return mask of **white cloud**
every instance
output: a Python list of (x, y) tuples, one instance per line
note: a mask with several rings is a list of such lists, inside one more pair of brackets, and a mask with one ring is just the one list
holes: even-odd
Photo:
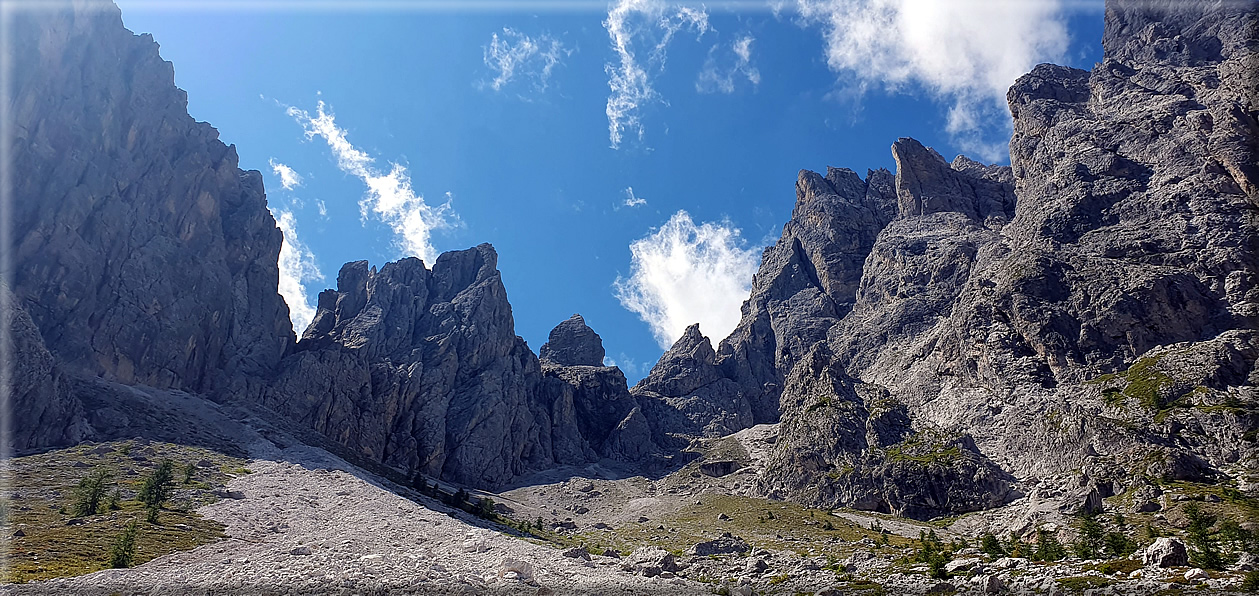
[(272, 157), (269, 162), (275, 174), (280, 178), (282, 187), (286, 190), (291, 190), (301, 185), (303, 181), (302, 177), (288, 165), (278, 162)]
[(1023, 1), (1019, 0), (797, 0), (803, 22), (821, 25), (825, 39), (828, 65), (849, 84), (859, 89), (877, 85), (894, 92), (910, 85), (920, 85), (953, 106), (948, 112), (947, 130), (964, 149), (979, 151), (985, 159), (1004, 156), (1004, 148), (989, 141), (998, 132), (1009, 135), (1009, 116), (1005, 98), (1009, 85), (1039, 62), (1062, 60), (1069, 42), (1062, 0)]
[(635, 360), (621, 352), (616, 359), (605, 355), (603, 362), (603, 366), (614, 366), (620, 368), (622, 372), (628, 376), (632, 376), (638, 373), (638, 366)]
[(696, 89), (700, 92), (711, 92), (716, 91), (729, 94), (734, 92), (736, 81), (745, 79), (754, 86), (759, 85), (761, 78), (759, 70), (751, 64), (752, 44), (755, 40), (752, 36), (746, 35), (738, 39), (728, 47), (728, 51), (731, 65), (723, 68), (718, 63), (727, 61), (718, 59), (718, 51), (727, 49), (719, 45), (712, 46), (696, 83)]
[(567, 55), (572, 52), (564, 50), (562, 43), (545, 33), (535, 38), (505, 27), (501, 38), (498, 33), (493, 33), (489, 46), (483, 47), (485, 65), (497, 74), (487, 85), (495, 91), (500, 91), (515, 78), (531, 78), (537, 91), (545, 91), (553, 69), (560, 63), (561, 55)]
[(431, 265), (436, 260), (436, 252), (431, 242), (432, 231), (450, 226), (457, 220), (450, 206), (449, 193), (447, 202), (435, 207), (428, 205), (422, 196), (414, 191), (406, 166), (391, 162), (387, 171), (381, 171), (373, 165), (374, 159), (348, 141), (346, 131), (336, 125), (333, 114), (325, 111), (325, 104), (320, 100), (315, 117), (295, 107), (288, 107), (286, 112), (303, 126), (307, 138), (322, 137), (330, 147), (340, 169), (361, 179), (367, 187), (367, 193), (359, 203), (361, 216), (365, 219), (372, 214), (391, 227), (396, 236), (400, 250), (407, 255), (419, 256)]
[(324, 277), (318, 268), (313, 253), (298, 239), (296, 221), (291, 211), (272, 209), (272, 213), (283, 234), (283, 241), (279, 256), (279, 292), (289, 307), (291, 321), (299, 337), (310, 323), (315, 315), (315, 308), (308, 299), (305, 286), (307, 282), (322, 281)]
[(635, 195), (632, 187), (628, 187), (624, 190), (626, 197), (622, 205), (629, 207), (636, 207), (646, 205), (647, 203), (646, 199)]
[(631, 244), (631, 273), (628, 279), (618, 277), (614, 284), (617, 297), (625, 308), (638, 314), (650, 327), (659, 344), (666, 349), (683, 334), (687, 326), (699, 322), (701, 331), (711, 339), (720, 340), (733, 331), (741, 316), (740, 307), (749, 295), (751, 280), (759, 264), (759, 251), (746, 245), (739, 230), (728, 222), (695, 224), (687, 212), (678, 210), (663, 226)]
[(327, 216), (327, 208), (325, 202), (322, 200), (316, 200), (316, 204), (318, 212), (321, 217), (326, 218)]
[[(603, 25), (608, 33), (617, 56), (617, 62), (604, 64), (611, 93), (608, 99), (606, 109), (609, 125), (609, 137), (612, 149), (619, 148), (626, 133), (633, 134), (641, 141), (645, 133), (641, 118), (640, 109), (643, 105), (662, 100), (652, 85), (653, 78), (664, 69), (667, 56), (666, 48), (678, 32), (685, 29), (695, 32), (700, 37), (710, 30), (707, 13), (703, 9), (686, 6), (671, 8), (662, 0), (618, 0), (609, 10), (608, 16)], [(641, 50), (647, 50), (646, 60), (639, 59)]]

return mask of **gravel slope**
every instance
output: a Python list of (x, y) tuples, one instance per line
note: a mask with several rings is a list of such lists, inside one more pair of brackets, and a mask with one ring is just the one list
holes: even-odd
[(31, 584), (0, 587), (3, 594), (266, 594), (697, 594), (708, 593), (707, 586), (677, 578), (647, 578), (617, 571), (617, 559), (595, 556), (592, 561), (564, 557), (560, 551), (478, 527), (480, 521), (460, 513), (454, 518), (434, 502), (427, 507), (386, 490), (381, 482), (320, 449), (300, 444), (283, 449), (261, 440), (252, 446), (251, 473), (234, 479), (227, 485), (233, 496), (199, 509), (203, 515), (226, 524), (229, 540), (157, 559), (133, 569), (109, 570), (78, 577)]

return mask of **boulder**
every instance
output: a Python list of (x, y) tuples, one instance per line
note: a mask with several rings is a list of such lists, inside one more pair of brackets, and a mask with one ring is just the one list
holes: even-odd
[(688, 555), (697, 556), (720, 555), (740, 553), (745, 553), (750, 551), (750, 547), (743, 539), (733, 536), (728, 532), (716, 539), (698, 543), (694, 545), (686, 551)]
[(1178, 538), (1162, 537), (1157, 539), (1145, 549), (1142, 558), (1144, 565), (1148, 567), (1158, 567), (1163, 568), (1184, 566), (1188, 564), (1187, 548)]
[(633, 551), (630, 556), (622, 560), (620, 566), (622, 570), (640, 574), (646, 577), (654, 577), (664, 572), (676, 573), (681, 570), (678, 566), (674, 556), (662, 548), (650, 546), (642, 546)]

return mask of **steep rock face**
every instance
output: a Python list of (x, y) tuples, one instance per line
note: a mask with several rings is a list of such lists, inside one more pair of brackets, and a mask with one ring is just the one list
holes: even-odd
[(162, 60), (150, 35), (137, 36), (123, 28), (118, 9), (111, 4), (68, 2), (14, 13), (11, 65), (13, 159), (13, 220), (13, 291), (28, 311), (49, 350), (70, 371), (158, 387), (208, 391), (225, 386), (230, 375), (270, 372), (294, 340), (287, 308), (277, 292), (277, 259), (282, 237), (267, 209), (260, 173), (240, 171), (234, 147), (224, 145), (213, 128), (188, 116), (186, 94), (174, 85), (172, 64)]
[(45, 447), (73, 444), (91, 435), (81, 403), (71, 394), (70, 383), (44, 345), (38, 329), (7, 287), (0, 283), (0, 320), (9, 326), (3, 338), (10, 343), (7, 347), (10, 390), (9, 416), (10, 448), (18, 452)]
[(557, 326), (549, 333), (548, 342), (542, 345), (538, 354), (540, 359), (564, 366), (584, 366), (603, 367), (605, 353), (600, 336), (586, 324), (580, 314), (575, 314)]
[[(1229, 4), (1111, 2), (1107, 4), (1106, 57), (1092, 72), (1042, 64), (1014, 84), (1009, 93), (1014, 129), (1010, 168), (982, 167), (961, 157), (946, 169), (944, 159), (905, 140), (896, 143), (898, 218), (884, 227), (865, 262), (855, 305), (828, 333), (829, 367), (883, 389), (905, 406), (914, 428), (972, 436), (976, 452), (1023, 479), (1041, 479), (1048, 495), (1079, 503), (1089, 492), (1106, 496), (1141, 484), (1143, 475), (1205, 482), (1233, 475), (1252, 476), (1259, 457), (1253, 438), (1259, 420), (1256, 387), (1256, 271), (1259, 267), (1259, 197), (1256, 193), (1256, 11)], [(809, 383), (784, 391), (779, 453), (761, 486), (768, 493), (814, 503), (879, 506), (847, 484), (825, 480), (823, 470), (879, 470), (878, 462), (853, 462), (861, 443), (841, 440), (831, 451), (804, 447), (824, 436), (856, 436), (864, 414), (807, 417)], [(990, 483), (978, 499), (962, 498), (964, 507), (1000, 501), (1001, 483)], [(817, 473), (792, 474), (806, 460)], [(930, 495), (939, 481), (918, 488)]]

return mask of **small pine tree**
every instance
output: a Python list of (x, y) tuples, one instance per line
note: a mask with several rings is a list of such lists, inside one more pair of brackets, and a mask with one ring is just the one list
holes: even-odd
[(121, 493), (119, 488), (115, 488), (108, 497), (106, 505), (109, 510), (119, 510), (121, 507)]
[(197, 467), (195, 463), (189, 462), (182, 468), (183, 476), (183, 484), (190, 484), (196, 475)]
[(426, 480), (422, 474), (416, 474), (411, 483), (413, 488), (422, 494), (427, 494), (429, 488)]
[(116, 537), (109, 552), (109, 568), (125, 568), (133, 565), (136, 548), (136, 540), (139, 530), (135, 520), (131, 520), (120, 535)]
[(538, 516), (536, 522), (536, 527), (538, 531), (542, 531), (546, 528), (544, 528), (543, 518), (540, 516)]
[(109, 470), (102, 468), (97, 468), (86, 477), (80, 481), (75, 491), (75, 500), (72, 510), (74, 517), (92, 515), (103, 509), (102, 505), (105, 504), (105, 498), (113, 475)]
[(1106, 554), (1113, 558), (1124, 557), (1136, 551), (1136, 544), (1124, 534), (1120, 532), (1107, 532), (1104, 538), (1104, 549)]
[(136, 498), (149, 509), (161, 509), (169, 499), (172, 489), (174, 469), (174, 463), (170, 460), (163, 460), (156, 470), (145, 480)]
[(1221, 570), (1225, 567), (1224, 558), (1221, 554), (1216, 539), (1210, 535), (1210, 529), (1216, 521), (1216, 516), (1202, 511), (1196, 502), (1191, 502), (1185, 507), (1184, 512), (1189, 521), (1186, 531), (1189, 544), (1192, 548), (1189, 554), (1190, 564), (1204, 569)]
[(993, 533), (987, 532), (981, 537), (981, 551), (995, 558), (1006, 556), (1006, 552), (1001, 546), (999, 541)]
[(1104, 529), (1093, 515), (1084, 515), (1082, 519), (1078, 537), (1073, 546), (1074, 554), (1083, 559), (1095, 559), (1101, 554), (1104, 540)]
[(1036, 560), (1049, 562), (1061, 560), (1066, 557), (1066, 549), (1059, 541), (1055, 535), (1042, 529), (1037, 529), (1037, 543), (1033, 558)]
[(919, 551), (914, 559), (919, 562), (928, 563), (931, 577), (939, 579), (947, 579), (948, 574), (944, 567), (950, 558), (945, 554), (943, 546), (935, 532), (932, 530), (928, 532), (920, 531), (919, 542)]

